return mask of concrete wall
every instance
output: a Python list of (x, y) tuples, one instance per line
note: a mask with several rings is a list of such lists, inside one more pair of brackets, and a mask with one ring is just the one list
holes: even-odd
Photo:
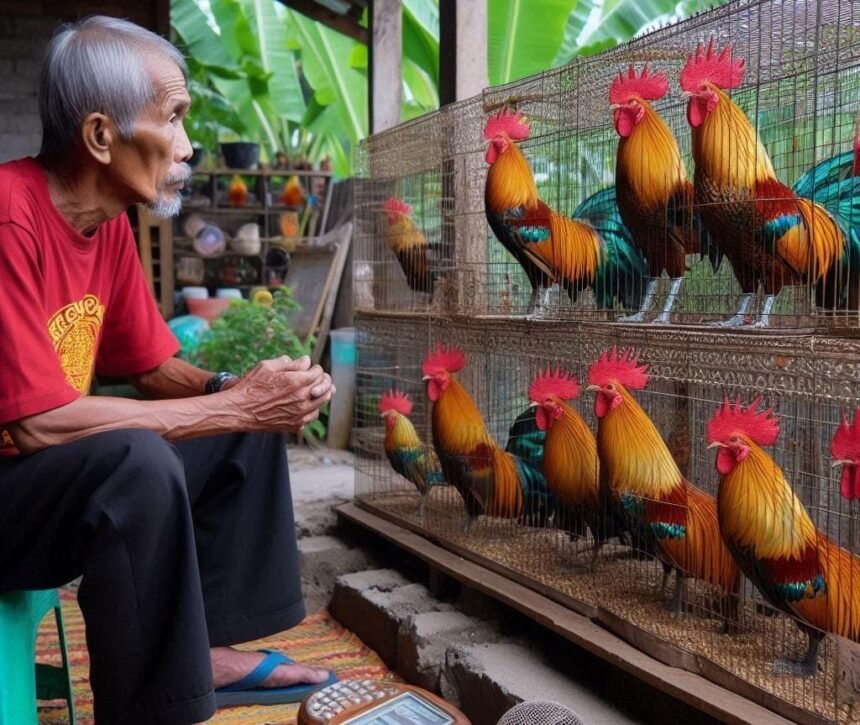
[(37, 95), (40, 60), (45, 47), (57, 24), (57, 19), (41, 17), (0, 17), (0, 162), (37, 153), (41, 139), (41, 131), (38, 113)]
[(37, 153), (41, 142), (41, 129), (38, 115), (37, 94), (40, 63), (44, 49), (59, 23), (92, 14), (106, 14), (126, 18), (165, 35), (169, 28), (169, 2), (165, 0), (151, 0), (145, 1), (119, 0), (100, 2), (74, 3), (55, 0), (0, 0), (0, 162)]

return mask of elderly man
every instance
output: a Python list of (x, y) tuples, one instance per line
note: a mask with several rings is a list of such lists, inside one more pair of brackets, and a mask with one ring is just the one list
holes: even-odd
[[(174, 357), (178, 345), (159, 315), (141, 270), (125, 209), (141, 202), (163, 217), (178, 213), (191, 150), (182, 122), (190, 105), (182, 56), (167, 41), (130, 23), (102, 16), (59, 29), (48, 48), (41, 80), (40, 107), (44, 136), (40, 156), (0, 165), (0, 530), (0, 591), (54, 587), (82, 575), (78, 598), (85, 617), (96, 719), (100, 723), (191, 723), (208, 719), (219, 703), (290, 701), (331, 677), (325, 670), (297, 665), (280, 654), (236, 650), (230, 646), (292, 627), (304, 617), (283, 431), (299, 431), (335, 393), (329, 376), (308, 361), (283, 358), (262, 362), (242, 379), (198, 369)], [(147, 401), (85, 396), (94, 371), (127, 376)]]

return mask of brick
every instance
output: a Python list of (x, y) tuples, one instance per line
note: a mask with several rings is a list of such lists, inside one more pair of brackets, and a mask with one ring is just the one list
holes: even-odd
[(350, 548), (340, 539), (329, 536), (301, 537), (298, 542), (303, 591), (307, 610), (309, 614), (328, 607), (331, 600), (336, 581), (339, 576), (371, 568), (371, 562), (366, 552), (359, 548)]
[(491, 641), (496, 639), (497, 635), (491, 627), (485, 623), (456, 611), (419, 613), (409, 618), (401, 625), (398, 637), (398, 657), (397, 672), (408, 681), (431, 691), (439, 691), (440, 675), (445, 663), (446, 651), (451, 647), (464, 644)]
[(396, 570), (384, 569), (340, 576), (337, 581), (330, 606), (331, 613), (339, 622), (352, 631), (377, 653), (389, 667), (396, 668), (397, 658), (398, 635), (402, 624), (407, 618), (419, 613), (433, 611), (451, 611), (451, 605), (436, 601), (424, 586), (419, 584), (409, 584)]

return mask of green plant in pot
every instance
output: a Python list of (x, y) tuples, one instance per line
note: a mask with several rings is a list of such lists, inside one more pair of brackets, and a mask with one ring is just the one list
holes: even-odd
[[(271, 294), (271, 304), (266, 302), (269, 298), (269, 294), (262, 294), (264, 301), (260, 303), (244, 300), (233, 300), (227, 310), (213, 322), (209, 330), (189, 356), (191, 362), (206, 369), (230, 372), (242, 376), (254, 367), (259, 361), (287, 355), (294, 359), (310, 354), (313, 348), (314, 339), (304, 342), (293, 332), (289, 321), (291, 314), (301, 307), (293, 297), (290, 289), (285, 286)], [(317, 420), (305, 427), (303, 432), (306, 439), (320, 440), (325, 437), (326, 429), (322, 420)], [(326, 411), (321, 411), (321, 418), (325, 417)]]

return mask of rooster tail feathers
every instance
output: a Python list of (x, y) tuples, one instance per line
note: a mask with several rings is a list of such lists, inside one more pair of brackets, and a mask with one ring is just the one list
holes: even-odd
[(597, 272), (594, 284), (594, 291), (597, 305), (604, 309), (613, 307), (616, 299), (627, 309), (638, 309), (644, 290), (647, 271), (645, 259), (633, 242), (632, 236), (622, 220), (617, 205), (616, 188), (612, 186), (597, 192), (583, 201), (573, 212), (573, 217), (589, 223), (596, 231), (600, 239), (602, 250), (602, 262)]
[(555, 510), (557, 502), (553, 493), (549, 490), (547, 482), (540, 469), (532, 465), (527, 461), (519, 457), (513, 457), (519, 479), (523, 499), (522, 520), (527, 524), (540, 526), (545, 525), (550, 514)]
[(539, 429), (536, 422), (536, 410), (530, 406), (520, 414), (511, 426), (505, 450), (523, 459), (540, 471), (542, 468), (546, 432)]
[(792, 191), (798, 196), (814, 200), (819, 203), (823, 203), (819, 197), (820, 191), (826, 187), (848, 178), (852, 173), (855, 154), (851, 151), (826, 160), (818, 164), (801, 176), (792, 187)]

